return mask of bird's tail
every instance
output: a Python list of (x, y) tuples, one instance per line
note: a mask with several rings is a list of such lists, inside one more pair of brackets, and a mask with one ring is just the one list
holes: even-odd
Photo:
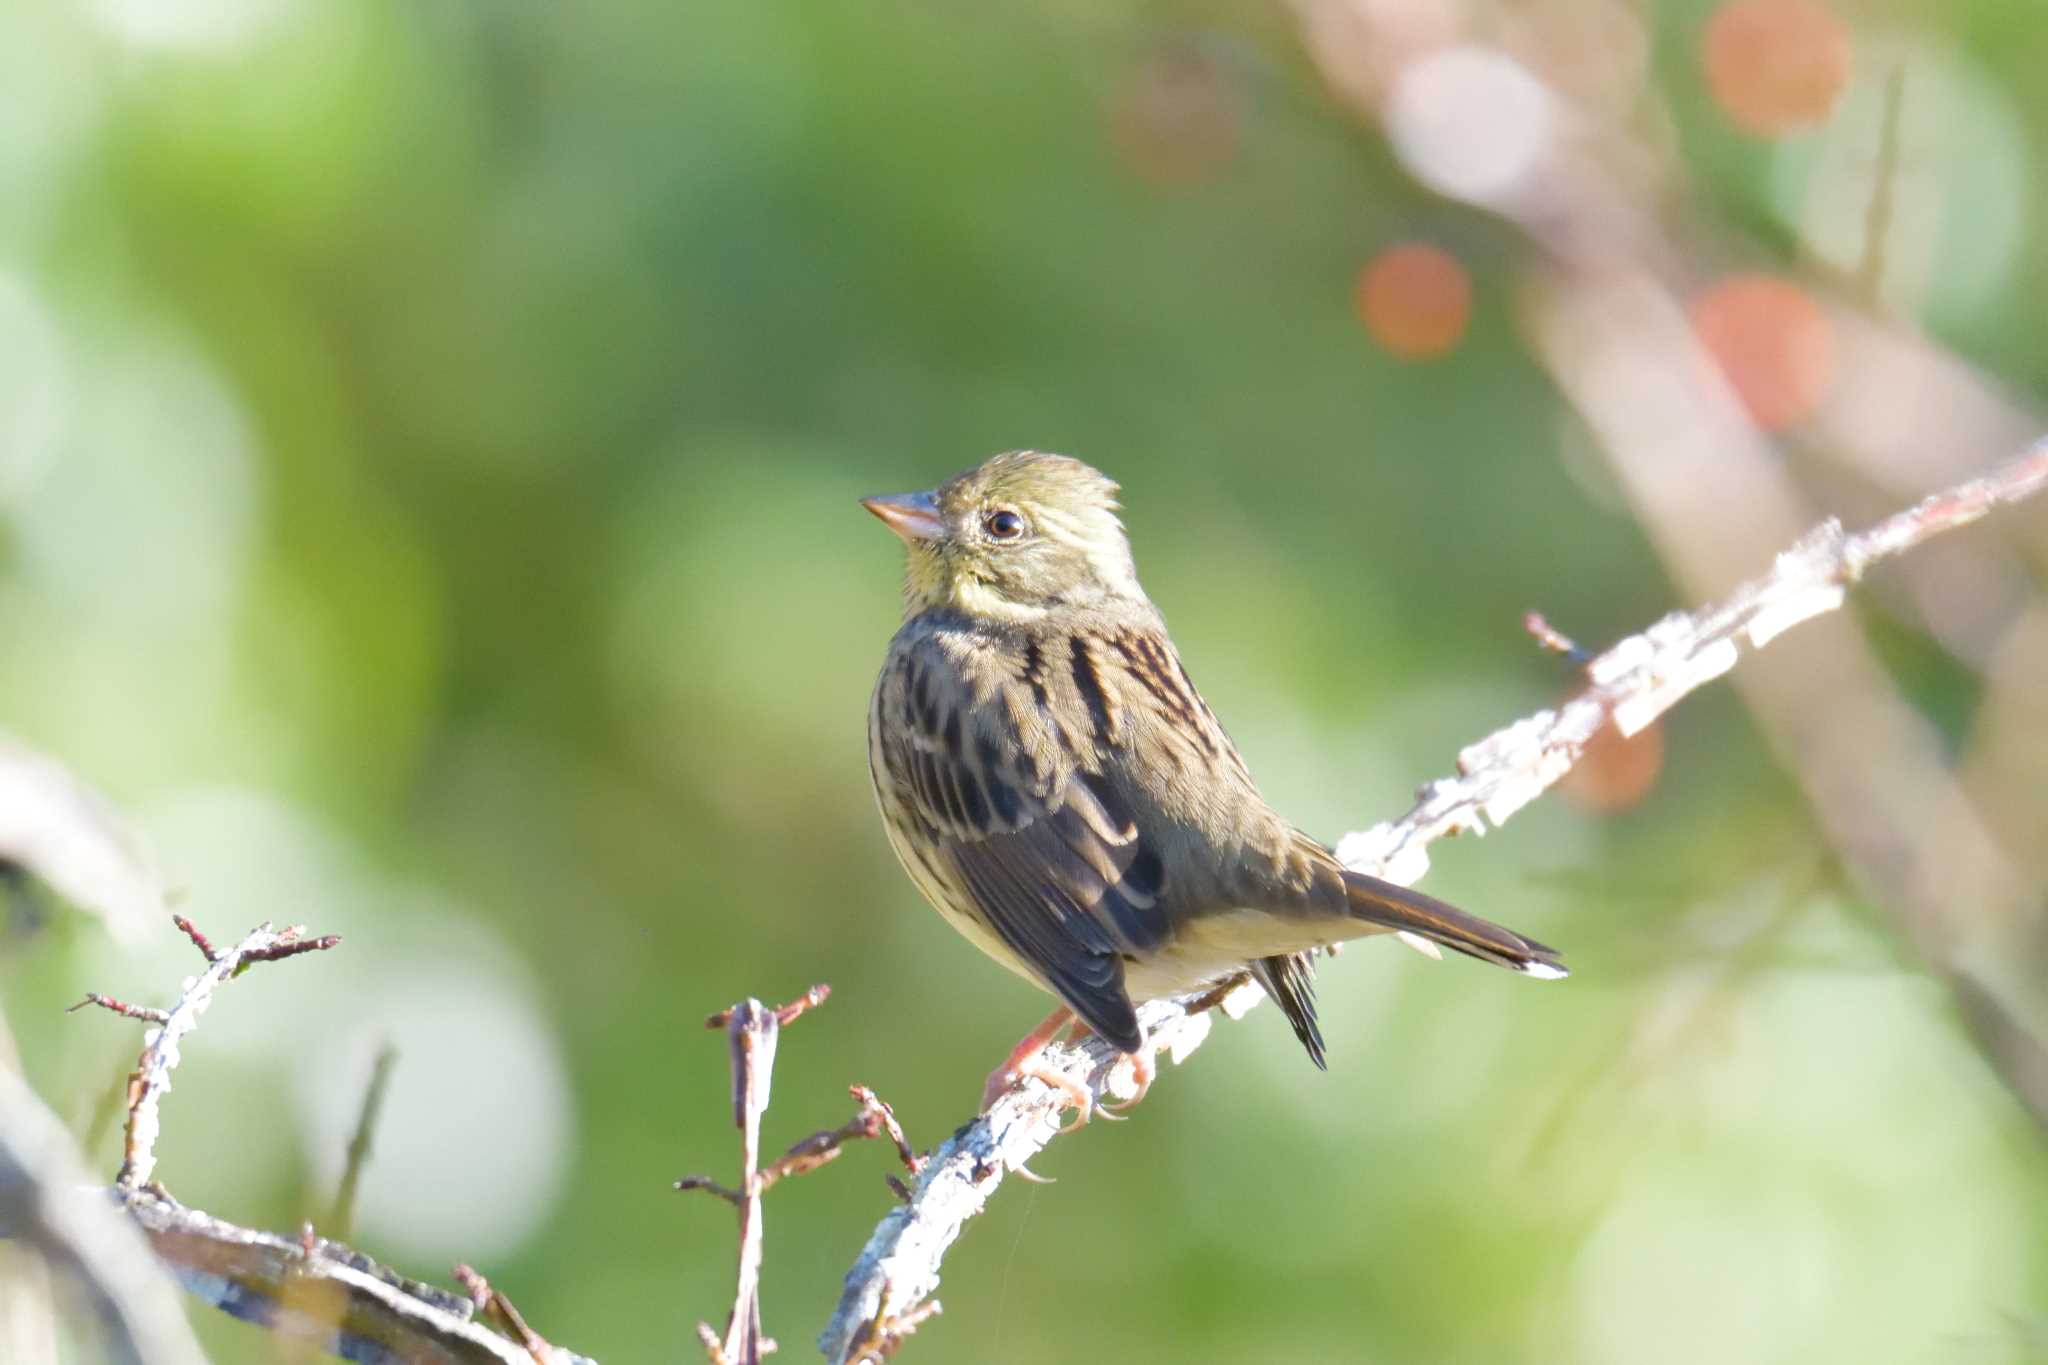
[(1554, 949), (1409, 888), (1346, 869), (1343, 873), (1349, 912), (1361, 920), (1400, 933), (1411, 934), (1459, 952), (1541, 979), (1561, 979), (1569, 974)]

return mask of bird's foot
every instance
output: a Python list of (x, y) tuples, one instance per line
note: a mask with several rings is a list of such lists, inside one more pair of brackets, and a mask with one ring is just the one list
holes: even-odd
[(1157, 1073), (1156, 1054), (1148, 1042), (1138, 1052), (1125, 1054), (1125, 1059), (1130, 1064), (1134, 1091), (1128, 1099), (1114, 1103), (1103, 1102), (1101, 1106), (1106, 1116), (1119, 1115), (1143, 1101)]
[(1070, 1009), (1062, 1007), (1055, 1010), (1020, 1041), (1001, 1065), (988, 1075), (981, 1102), (981, 1112), (986, 1113), (1001, 1096), (1023, 1079), (1036, 1079), (1063, 1096), (1077, 1116), (1060, 1130), (1067, 1132), (1086, 1124), (1095, 1108), (1095, 1099), (1086, 1086), (1044, 1063), (1042, 1057), (1045, 1047), (1075, 1020)]
[[(1033, 1061), (1008, 1076), (1002, 1088), (1024, 1079), (1037, 1080), (1059, 1094), (1062, 1099), (1062, 1109), (1072, 1109), (1074, 1117), (1059, 1127), (1059, 1134), (1065, 1135), (1085, 1126), (1093, 1116), (1098, 1103), (1094, 1095), (1086, 1085), (1040, 1061)], [(997, 1078), (993, 1075), (990, 1079), (993, 1088)]]

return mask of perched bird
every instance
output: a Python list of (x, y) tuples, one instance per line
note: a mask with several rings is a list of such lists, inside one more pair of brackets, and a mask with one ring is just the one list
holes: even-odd
[[(890, 844), (915, 885), (952, 925), (991, 957), (1055, 995), (1063, 1004), (991, 1075), (986, 1100), (1020, 1073), (1074, 1017), (1132, 1057), (1141, 1095), (1152, 1071), (1133, 1003), (1185, 993), (1249, 970), (1284, 1012), (1316, 1065), (1324, 1066), (1307, 950), (1391, 930), (1542, 978), (1566, 975), (1552, 949), (1423, 894), (1343, 867), (1328, 849), (1272, 811), (1180, 661), (1160, 614), (1140, 588), (1110, 479), (1074, 458), (1026, 450), (1000, 454), (928, 492), (863, 500), (907, 546), (906, 611), (871, 697), (869, 767)], [(1089, 1115), (1085, 1095), (1075, 1095), (1080, 1122)]]

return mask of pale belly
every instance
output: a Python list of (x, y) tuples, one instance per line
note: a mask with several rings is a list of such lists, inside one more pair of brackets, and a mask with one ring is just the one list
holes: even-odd
[(1172, 941), (1144, 959), (1126, 965), (1126, 990), (1134, 1002), (1186, 994), (1236, 973), (1258, 958), (1286, 955), (1381, 931), (1358, 921), (1307, 921), (1276, 916), (1262, 911), (1239, 910), (1207, 915), (1182, 928)]

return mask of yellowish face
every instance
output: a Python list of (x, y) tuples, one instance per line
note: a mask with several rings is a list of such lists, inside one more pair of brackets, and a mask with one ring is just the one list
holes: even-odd
[(865, 504), (905, 541), (908, 551), (906, 595), (911, 612), (946, 606), (982, 619), (1010, 622), (1035, 621), (1057, 607), (1094, 605), (1113, 598), (1143, 600), (1116, 508), (1114, 482), (1090, 467), (1064, 456), (1011, 451), (959, 475), (929, 493), (870, 499)]

